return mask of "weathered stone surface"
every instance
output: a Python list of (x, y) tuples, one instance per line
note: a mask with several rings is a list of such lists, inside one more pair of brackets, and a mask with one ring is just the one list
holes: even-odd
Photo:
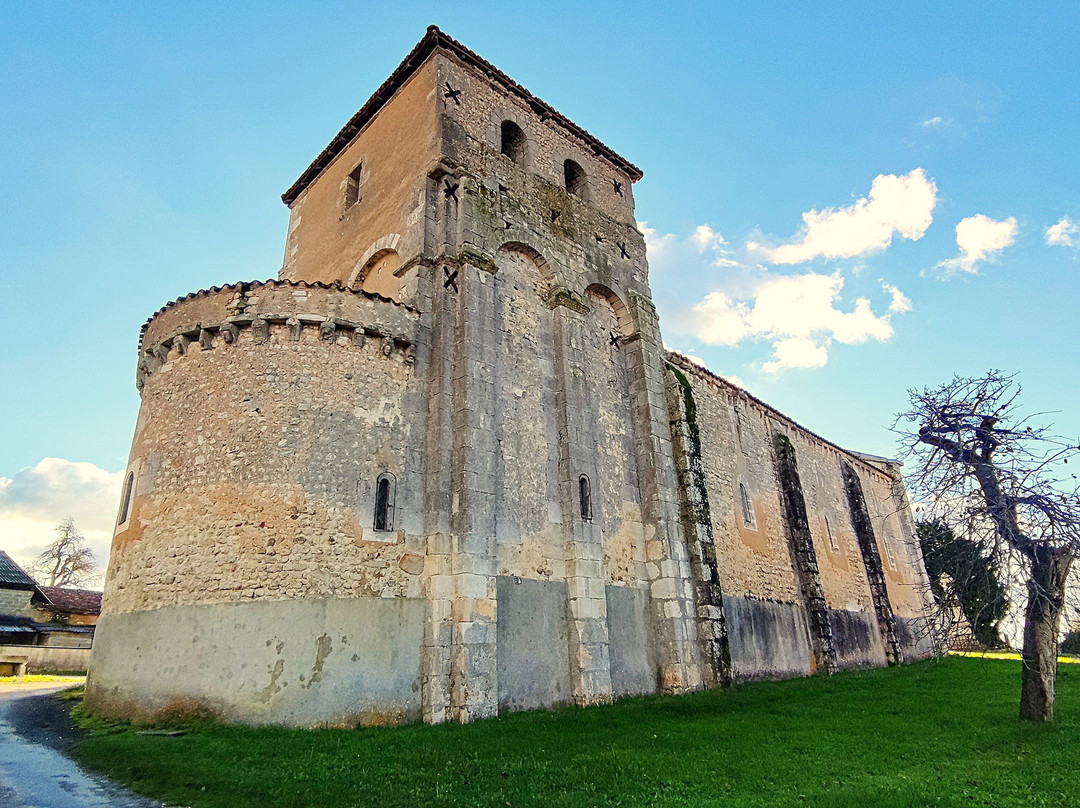
[[(929, 593), (921, 558), (914, 542), (907, 500), (889, 465), (866, 460), (826, 442), (741, 390), (677, 355), (667, 357), (691, 385), (700, 440), (702, 463), (711, 516), (719, 587), (728, 596), (783, 602), (798, 606), (809, 626), (808, 601), (830, 631), (837, 626), (831, 617), (841, 612), (862, 615), (878, 630), (878, 608), (854, 525), (843, 466), (850, 465), (869, 493), (866, 498), (868, 524), (873, 526), (875, 550), (883, 559), (880, 588), (897, 617), (917, 619), (926, 613)], [(805, 517), (797, 519), (800, 543), (809, 535), (810, 547), (803, 547), (801, 561), (788, 545), (794, 517), (785, 512), (776, 448), (777, 434), (783, 435), (797, 460), (797, 472)], [(762, 665), (762, 676), (786, 667), (759, 656), (770, 644), (752, 644), (752, 662), (738, 659), (735, 641), (731, 642), (732, 666), (745, 678), (749, 666)], [(837, 653), (840, 667), (881, 659), (880, 646)], [(745, 522), (739, 484), (745, 488), (753, 509), (753, 526)], [(800, 573), (816, 585), (804, 593), (800, 583)], [(669, 384), (668, 397), (681, 395), (681, 388)], [(728, 632), (734, 632), (735, 617), (727, 615)], [(700, 497), (692, 488), (686, 495)]]
[(620, 586), (607, 586), (606, 591), (606, 607), (609, 630), (611, 684), (613, 696), (650, 694), (657, 691), (656, 665), (650, 626), (649, 594), (645, 589)]
[(203, 713), (229, 721), (307, 726), (318, 725), (345, 726), (393, 724), (420, 717), (419, 687), (423, 602), (406, 598), (298, 598), (282, 601), (259, 600), (234, 604), (166, 606), (158, 609), (105, 616), (99, 623), (93, 651), (92, 691), (94, 710), (148, 721), (171, 713)]
[(756, 599), (758, 598), (724, 595), (724, 608), (728, 618), (734, 681), (783, 678), (808, 675), (812, 672), (811, 657), (805, 614), (798, 604)]
[[(136, 479), (130, 517), (116, 529), (88, 701), (118, 713), (148, 716), (167, 704), (205, 706), (236, 720), (288, 723), (343, 721), (345, 695), (390, 720), (460, 721), (565, 702), (589, 704), (627, 693), (680, 692), (740, 679), (807, 674), (811, 669), (803, 582), (809, 569), (817, 576), (815, 628), (844, 632), (839, 665), (880, 664), (861, 632), (874, 604), (846, 509), (840, 462), (854, 463), (868, 492), (868, 516), (890, 561), (882, 575), (897, 616), (921, 615), (921, 561), (910, 548), (911, 526), (894, 470), (846, 453), (664, 349), (649, 286), (644, 237), (636, 227), (632, 188), (638, 169), (435, 29), (286, 195), (291, 212), (284, 265), (276, 281), (237, 283), (192, 294), (161, 309), (144, 327), (136, 374), (142, 401), (128, 468)], [(282, 695), (265, 678), (303, 658), (251, 646), (250, 636), (197, 672), (167, 633), (171, 614), (189, 641), (227, 643), (245, 625), (265, 634), (277, 614), (301, 648), (331, 649), (340, 662), (334, 622), (369, 618), (386, 629), (356, 661), (370, 688), (343, 670)], [(804, 504), (798, 530), (806, 564), (793, 564), (772, 446), (778, 431), (795, 447)], [(324, 625), (311, 604), (326, 601), (337, 616)], [(686, 385), (665, 376), (666, 362), (677, 365)], [(755, 517), (740, 514), (740, 482)], [(520, 131), (504, 149), (504, 123)], [(273, 691), (265, 711), (253, 693)]]
[(498, 582), (499, 617), (497, 634), (498, 650), (498, 704), (501, 711), (531, 709), (567, 703), (572, 700), (568, 654), (567, 587), (565, 583), (500, 576)]

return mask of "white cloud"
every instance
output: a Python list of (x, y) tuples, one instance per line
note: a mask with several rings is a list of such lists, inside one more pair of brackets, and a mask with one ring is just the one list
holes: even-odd
[(737, 260), (731, 259), (721, 255), (714, 260), (713, 265), (722, 268), (731, 268), (740, 267), (743, 265)]
[(924, 128), (931, 128), (939, 126), (945, 123), (944, 119), (940, 116), (936, 116), (923, 121), (921, 125)]
[(27, 566), (55, 538), (54, 531), (57, 524), (66, 517), (72, 517), (77, 527), (87, 538), (103, 572), (107, 562), (123, 475), (123, 471), (111, 473), (91, 463), (46, 457), (34, 467), (23, 468), (10, 477), (0, 477), (0, 549), (7, 551), (20, 565)]
[(1065, 246), (1069, 247), (1077, 245), (1073, 237), (1080, 233), (1080, 227), (1067, 216), (1063, 216), (1058, 222), (1047, 229), (1045, 233), (1045, 244), (1055, 246)]
[(763, 365), (766, 371), (773, 372), (790, 367), (820, 367), (827, 362), (829, 345), (834, 341), (846, 344), (859, 344), (871, 339), (883, 342), (893, 337), (892, 315), (910, 310), (911, 303), (896, 286), (883, 285), (892, 298), (887, 314), (875, 315), (867, 298), (857, 298), (850, 312), (836, 308), (845, 281), (839, 273), (828, 275), (810, 273), (800, 275), (763, 278), (748, 300), (738, 300), (721, 291), (711, 292), (691, 310), (694, 335), (706, 344), (733, 346), (748, 338), (765, 338), (773, 341), (774, 360)]
[(961, 254), (955, 258), (939, 262), (937, 267), (944, 270), (943, 275), (947, 277), (959, 272), (977, 274), (979, 264), (992, 257), (996, 253), (1014, 243), (1018, 230), (1017, 220), (1013, 217), (1000, 221), (993, 220), (982, 214), (977, 214), (960, 221), (956, 226), (956, 240)]
[(889, 307), (889, 312), (902, 313), (912, 310), (912, 306), (909, 298), (903, 292), (893, 285), (881, 280), (880, 282), (884, 291), (890, 294), (892, 298)]
[(795, 242), (774, 247), (748, 241), (747, 248), (764, 256), (766, 260), (776, 264), (799, 264), (821, 256), (827, 259), (848, 258), (879, 252), (890, 246), (894, 235), (910, 240), (920, 240), (932, 222), (938, 188), (921, 167), (905, 175), (878, 175), (873, 181), (869, 196), (858, 200), (850, 206), (810, 211), (801, 215), (805, 226)]
[(721, 234), (715, 231), (707, 224), (698, 225), (690, 238), (696, 247), (699, 253), (703, 253), (707, 248), (718, 249), (727, 243)]
[(748, 322), (749, 309), (747, 304), (734, 301), (724, 292), (717, 291), (707, 294), (703, 300), (692, 308), (695, 321), (694, 335), (708, 345), (734, 346), (753, 333)]
[(644, 237), (648, 260), (651, 262), (655, 260), (661, 260), (664, 254), (673, 243), (676, 238), (675, 234), (670, 233), (658, 235), (656, 229), (648, 227), (647, 222), (639, 221), (637, 227)]
[(824, 366), (828, 360), (827, 348), (805, 337), (788, 337), (775, 342), (773, 348), (774, 360), (764, 363), (763, 368), (766, 372), (775, 373), (784, 368), (814, 368)]

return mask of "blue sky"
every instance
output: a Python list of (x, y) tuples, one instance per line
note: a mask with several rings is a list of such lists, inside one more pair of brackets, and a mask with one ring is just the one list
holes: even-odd
[(663, 4), (347, 3), (10, 3), (0, 8), (0, 181), (0, 267), (4, 440), (0, 441), (0, 547), (29, 553), (68, 512), (105, 547), (139, 400), (133, 384), (138, 328), (162, 304), (195, 289), (235, 280), (274, 277), (281, 262), (288, 213), (279, 196), (434, 22), (646, 171), (635, 189), (638, 217), (647, 226), (654, 293), (668, 344), (698, 357), (818, 433), (857, 450), (892, 455), (895, 441), (885, 428), (906, 401), (906, 390), (995, 367), (1019, 373), (1030, 409), (1047, 411), (1065, 434), (1080, 434), (1073, 397), (1077, 388), (1076, 276), (1080, 260), (1080, 163), (1077, 159), (1079, 10), (1076, 4), (904, 4), (885, 10), (866, 4)]

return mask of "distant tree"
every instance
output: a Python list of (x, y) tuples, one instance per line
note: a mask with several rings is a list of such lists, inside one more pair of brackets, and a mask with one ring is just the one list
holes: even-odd
[(1080, 630), (1073, 630), (1067, 634), (1060, 646), (1060, 653), (1064, 655), (1076, 656), (1080, 656)]
[(1005, 646), (1000, 634), (1000, 623), (1007, 613), (1009, 602), (1006, 586), (1000, 581), (992, 562), (976, 542), (958, 537), (950, 526), (940, 517), (934, 520), (917, 522), (916, 531), (935, 599), (945, 611), (957, 606), (970, 626), (975, 640), (984, 647), (995, 648)]
[(57, 537), (41, 554), (30, 567), (31, 576), (42, 586), (79, 587), (91, 579), (98, 565), (91, 549), (87, 546), (85, 538), (77, 529), (72, 518), (68, 517), (61, 521), (55, 529)]
[(936, 503), (938, 513), (948, 514), (949, 523), (962, 526), (961, 535), (976, 543), (995, 569), (1017, 574), (1016, 589), (1022, 583), (1027, 591), (1023, 640), (1020, 714), (1025, 719), (1050, 721), (1053, 717), (1059, 634), (1069, 572), (1080, 551), (1080, 489), (1066, 465), (1080, 453), (1077, 443), (1051, 434), (1046, 427), (1030, 424), (1031, 417), (1016, 412), (1020, 388), (1012, 377), (993, 370), (981, 378), (956, 378), (941, 387), (911, 392), (911, 409), (898, 416), (895, 428), (905, 439), (910, 488), (917, 498)]

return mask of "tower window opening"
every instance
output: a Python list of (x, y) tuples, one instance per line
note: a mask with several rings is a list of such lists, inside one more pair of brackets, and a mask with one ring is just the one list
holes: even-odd
[(507, 120), (502, 122), (501, 129), (501, 153), (509, 158), (517, 165), (524, 167), (525, 159), (526, 138), (522, 129), (512, 121)]
[(378, 477), (376, 487), (374, 530), (379, 531), (392, 531), (394, 522), (395, 479), (391, 473), (383, 473)]
[(360, 181), (362, 173), (362, 164), (358, 164), (349, 174), (346, 180), (345, 189), (344, 208), (347, 210), (360, 202)]
[(564, 178), (565, 190), (570, 194), (583, 199), (586, 187), (586, 174), (580, 165), (575, 161), (571, 159), (567, 159), (564, 163)]
[(122, 524), (128, 521), (130, 514), (130, 508), (133, 494), (134, 472), (129, 472), (125, 480), (122, 494), (120, 514), (119, 513), (118, 524)]
[(579, 478), (579, 500), (580, 514), (583, 521), (591, 521), (593, 517), (591, 495), (591, 487), (589, 477), (583, 474)]
[(744, 526), (751, 530), (757, 530), (756, 517), (752, 500), (745, 485), (740, 482), (739, 487), (740, 502), (742, 511)]

